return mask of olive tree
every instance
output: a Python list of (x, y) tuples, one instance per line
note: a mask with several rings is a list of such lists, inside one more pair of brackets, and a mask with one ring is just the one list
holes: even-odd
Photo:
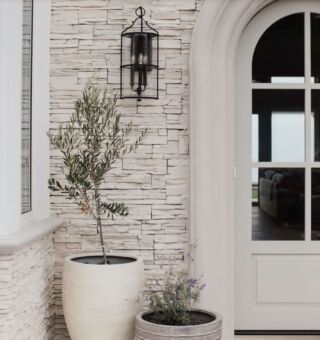
[(61, 124), (56, 133), (48, 133), (51, 144), (59, 150), (62, 154), (63, 163), (64, 183), (60, 183), (56, 178), (49, 178), (49, 188), (53, 191), (61, 192), (78, 204), (82, 213), (89, 215), (95, 220), (103, 257), (103, 263), (107, 264), (106, 250), (103, 235), (102, 216), (111, 217), (115, 214), (122, 216), (128, 216), (128, 208), (124, 203), (108, 202), (102, 194), (102, 187), (107, 175), (115, 161), (136, 150), (141, 143), (146, 134), (146, 129), (133, 141), (128, 137), (133, 128), (131, 123), (124, 127), (120, 125), (121, 114), (117, 112), (117, 101), (115, 96), (109, 98), (106, 90), (102, 90), (96, 85), (88, 83), (84, 89), (80, 99), (76, 100), (74, 110), (65, 124)]

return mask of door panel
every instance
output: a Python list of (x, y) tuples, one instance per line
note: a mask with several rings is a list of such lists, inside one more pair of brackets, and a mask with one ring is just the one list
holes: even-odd
[(320, 277), (320, 255), (315, 255), (259, 255), (254, 257), (256, 261), (257, 295), (257, 303), (320, 303), (320, 291), (319, 287)]

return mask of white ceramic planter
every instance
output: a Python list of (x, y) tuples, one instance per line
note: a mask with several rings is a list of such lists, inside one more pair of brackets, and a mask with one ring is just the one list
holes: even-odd
[(211, 321), (202, 324), (189, 326), (172, 326), (157, 324), (147, 321), (143, 318), (151, 312), (141, 312), (136, 316), (135, 332), (135, 336), (134, 340), (221, 340), (222, 332), (222, 320), (220, 315), (201, 310), (194, 309), (193, 311), (212, 319)]
[[(82, 256), (77, 255), (65, 259), (63, 274), (63, 287), (62, 292), (64, 313), (68, 330), (72, 340), (132, 340), (134, 335), (134, 322), (136, 314), (141, 308), (141, 297), (144, 283), (143, 264), (141, 259), (127, 257), (111, 256), (110, 259), (117, 259), (123, 262), (130, 259), (133, 262), (105, 265), (80, 263), (73, 260)], [(95, 255), (89, 255), (92, 259)]]

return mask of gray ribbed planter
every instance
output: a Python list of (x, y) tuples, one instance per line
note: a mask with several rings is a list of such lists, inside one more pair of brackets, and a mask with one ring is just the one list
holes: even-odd
[(134, 340), (220, 340), (222, 332), (222, 320), (220, 315), (211, 313), (206, 311), (194, 309), (193, 311), (201, 313), (206, 314), (213, 317), (213, 321), (206, 323), (198, 325), (186, 326), (172, 326), (156, 324), (145, 320), (142, 318), (151, 312), (143, 312), (139, 313), (136, 317), (135, 330), (135, 336)]

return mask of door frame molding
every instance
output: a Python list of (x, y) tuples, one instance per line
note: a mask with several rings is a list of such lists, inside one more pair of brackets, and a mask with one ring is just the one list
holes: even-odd
[(200, 304), (205, 308), (219, 312), (223, 317), (223, 340), (230, 340), (234, 338), (234, 236), (234, 175), (234, 124), (235, 102), (236, 72), (236, 59), (240, 37), (247, 24), (255, 14), (275, 0), (205, 0), (198, 17), (193, 34), (190, 59), (191, 101), (190, 135), (191, 139), (191, 170), (190, 206), (191, 242), (197, 245), (197, 249), (193, 266), (194, 276), (203, 275), (207, 285), (201, 297)]

